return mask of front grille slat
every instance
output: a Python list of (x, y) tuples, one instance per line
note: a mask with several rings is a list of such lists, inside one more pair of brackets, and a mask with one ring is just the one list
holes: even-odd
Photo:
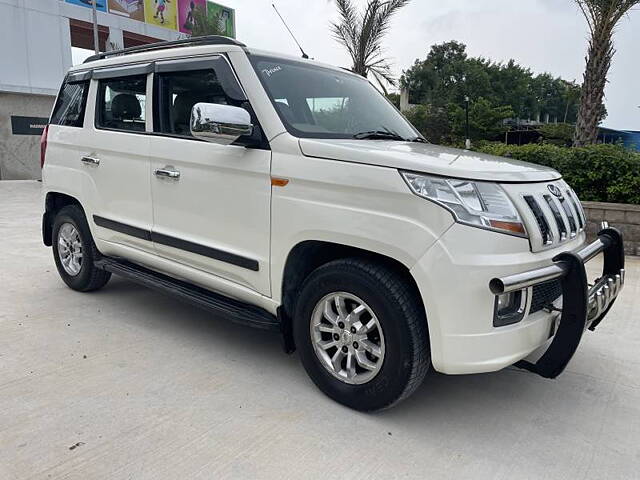
[(546, 218), (540, 206), (537, 201), (532, 195), (527, 195), (523, 197), (528, 205), (536, 220), (540, 233), (542, 237), (543, 245), (549, 245), (553, 243), (553, 234), (548, 223)]
[(571, 237), (575, 237), (577, 233), (577, 223), (572, 210), (565, 197), (559, 198), (559, 200), (562, 207), (566, 215), (569, 222), (569, 226), (571, 235)]
[(564, 221), (561, 214), (557, 204), (550, 195), (543, 195), (543, 199), (544, 198), (552, 213), (557, 227), (560, 234), (560, 240), (561, 242), (566, 240), (569, 232), (567, 226)]
[(571, 190), (567, 190), (566, 192), (569, 199), (576, 213), (578, 219), (580, 231), (584, 229), (586, 224), (586, 218), (584, 217), (584, 213), (582, 209), (578, 204), (579, 202)]

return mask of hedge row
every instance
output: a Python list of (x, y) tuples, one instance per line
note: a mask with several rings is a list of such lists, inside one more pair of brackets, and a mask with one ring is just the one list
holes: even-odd
[(633, 204), (640, 204), (640, 153), (632, 151), (618, 145), (596, 145), (580, 148), (574, 148), (549, 145), (532, 144), (520, 146), (492, 143), (476, 147), (478, 151), (500, 156), (504, 156), (551, 167), (559, 171), (570, 185), (575, 189), (581, 200)]

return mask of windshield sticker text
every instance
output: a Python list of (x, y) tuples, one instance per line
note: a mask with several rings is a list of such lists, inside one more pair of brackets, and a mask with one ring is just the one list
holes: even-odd
[(269, 68), (266, 68), (262, 70), (263, 74), (264, 74), (268, 77), (271, 77), (273, 74), (278, 72), (282, 70), (282, 67), (279, 65)]

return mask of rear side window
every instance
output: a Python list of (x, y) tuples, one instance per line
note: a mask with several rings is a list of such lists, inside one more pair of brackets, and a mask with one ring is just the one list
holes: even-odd
[(240, 102), (235, 102), (226, 95), (213, 69), (187, 71), (156, 74), (159, 87), (158, 92), (157, 122), (154, 122), (156, 132), (185, 136), (191, 136), (190, 127), (191, 110), (195, 104), (200, 102), (239, 106)]
[(146, 128), (145, 108), (146, 104), (146, 75), (122, 77), (99, 81), (96, 125), (100, 128), (137, 132), (144, 132)]
[(56, 125), (60, 125), (76, 127), (82, 127), (83, 125), (89, 87), (89, 81), (71, 83), (65, 82), (62, 87), (54, 108), (50, 123)]

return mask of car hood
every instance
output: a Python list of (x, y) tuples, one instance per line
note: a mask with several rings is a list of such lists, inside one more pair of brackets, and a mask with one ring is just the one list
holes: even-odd
[(511, 159), (463, 150), (422, 143), (379, 140), (321, 139), (299, 138), (301, 151), (306, 156), (374, 165), (445, 176), (477, 180), (504, 182), (532, 182), (553, 181), (561, 178), (560, 174), (551, 168)]

